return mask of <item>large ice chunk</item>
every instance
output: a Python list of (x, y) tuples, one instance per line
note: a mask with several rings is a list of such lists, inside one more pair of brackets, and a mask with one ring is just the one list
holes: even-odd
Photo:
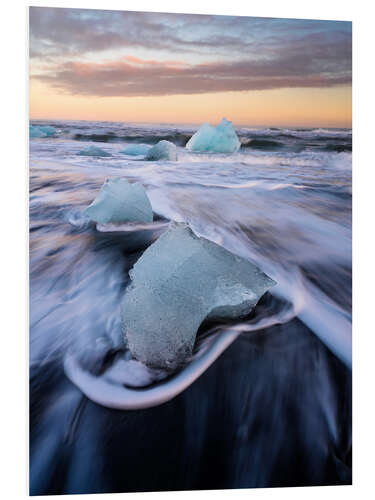
[(115, 178), (113, 179), (108, 179), (103, 185), (98, 195), (91, 205), (85, 209), (84, 213), (98, 223), (104, 224), (109, 223), (136, 222), (150, 222), (154, 219), (151, 204), (144, 188), (140, 183), (136, 183), (130, 184), (125, 178)]
[(39, 138), (52, 137), (56, 135), (56, 130), (54, 127), (50, 126), (37, 126), (29, 125), (29, 132), (30, 138)]
[(210, 241), (194, 234), (188, 225), (172, 223), (167, 231), (152, 245), (146, 250), (130, 272), (132, 282), (126, 291), (121, 307), (123, 329), (128, 347), (136, 359), (151, 367), (173, 369), (182, 364), (191, 355), (197, 331), (204, 318), (215, 319), (240, 318), (246, 315), (254, 308), (260, 297), (276, 283), (254, 265)]
[(241, 144), (237, 136), (232, 123), (224, 118), (223, 118), (220, 124), (215, 128), (207, 123), (203, 124), (195, 134), (190, 139), (186, 145), (187, 149), (194, 152), (232, 153), (233, 153), (239, 150)]
[(79, 152), (78, 155), (87, 156), (110, 157), (111, 156), (113, 156), (111, 154), (98, 147), (94, 146), (91, 146), (86, 149)]
[(146, 155), (151, 148), (151, 146), (146, 144), (133, 144), (125, 147), (124, 150), (120, 151), (120, 153), (133, 156)]
[(165, 140), (161, 140), (147, 152), (145, 159), (147, 160), (151, 160), (155, 161), (162, 160), (177, 161), (177, 149), (174, 144), (170, 142)]

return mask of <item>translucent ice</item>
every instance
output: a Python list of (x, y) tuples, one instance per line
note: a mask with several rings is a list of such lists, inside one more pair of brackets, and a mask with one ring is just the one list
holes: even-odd
[(246, 316), (254, 307), (260, 298), (275, 282), (254, 265), (206, 239), (200, 238), (185, 224), (172, 223), (167, 231), (152, 245), (146, 250), (130, 272), (132, 283), (127, 289), (121, 307), (123, 328), (127, 344), (134, 357), (149, 366), (156, 368), (174, 369), (183, 363), (191, 355), (197, 331), (203, 319), (226, 319)]
[(124, 150), (120, 151), (122, 153), (128, 155), (136, 156), (141, 155), (146, 155), (149, 150), (150, 150), (151, 146), (146, 144), (132, 144), (134, 145), (130, 145), (126, 146)]
[(186, 145), (186, 148), (191, 151), (198, 152), (229, 153), (233, 153), (239, 150), (240, 146), (240, 142), (237, 136), (234, 128), (231, 122), (223, 118), (220, 124), (216, 128), (206, 123), (202, 125), (199, 129), (190, 139)]
[(144, 188), (140, 183), (136, 183), (130, 184), (126, 179), (120, 178), (108, 179), (103, 185), (98, 195), (91, 205), (85, 209), (84, 213), (98, 223), (104, 224), (109, 223), (136, 222), (150, 222), (154, 219), (151, 205)]
[(86, 149), (79, 152), (78, 155), (87, 156), (109, 157), (112, 156), (111, 154), (98, 147), (94, 146), (90, 146), (90, 147)]
[(29, 130), (30, 139), (31, 138), (37, 138), (46, 137), (46, 135), (37, 127), (30, 125)]
[(147, 152), (145, 159), (148, 160), (154, 160), (152, 161), (162, 160), (177, 161), (177, 149), (174, 144), (170, 142), (165, 140), (161, 140)]
[(29, 132), (30, 138), (38, 138), (51, 137), (56, 135), (56, 130), (54, 127), (48, 126), (36, 126), (30, 125), (29, 128)]

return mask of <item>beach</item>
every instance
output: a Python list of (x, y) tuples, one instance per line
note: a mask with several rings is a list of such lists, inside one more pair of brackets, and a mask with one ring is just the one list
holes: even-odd
[[(111, 122), (32, 120), (34, 127), (51, 127), (52, 132), (30, 139), (30, 466), (30, 490), (32, 494), (84, 493), (346, 484), (351, 484), (351, 351), (352, 129), (311, 128), (235, 127), (242, 146), (235, 153), (197, 153), (184, 147), (199, 125), (139, 124)], [(242, 333), (200, 377), (170, 401), (151, 409), (120, 412), (93, 403), (64, 375), (64, 360), (70, 351), (90, 357), (90, 349), (100, 341), (104, 346), (100, 356), (126, 350), (121, 325), (120, 302), (130, 281), (129, 270), (150, 244), (161, 235), (169, 221), (186, 222), (197, 233), (256, 265), (278, 283), (261, 300), (252, 317), (242, 321), (214, 325), (216, 333), (240, 323)], [(155, 216), (151, 236), (138, 243), (139, 227), (115, 233), (100, 231), (83, 213), (107, 178), (122, 178), (144, 185)], [(131, 145), (156, 145), (162, 139), (177, 145), (177, 161), (147, 161), (144, 154), (136, 155), (122, 152)], [(79, 154), (93, 145), (108, 154), (104, 157)], [(202, 324), (198, 338), (210, 337), (212, 325)], [(86, 361), (91, 368), (98, 361), (92, 358)]]

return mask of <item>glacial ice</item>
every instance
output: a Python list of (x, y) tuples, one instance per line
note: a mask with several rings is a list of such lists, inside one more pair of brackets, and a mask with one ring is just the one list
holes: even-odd
[(37, 127), (35, 127), (31, 125), (30, 124), (29, 131), (30, 138), (37, 138), (46, 137), (46, 135)]
[(162, 160), (177, 161), (177, 149), (174, 144), (170, 142), (165, 140), (161, 140), (147, 152), (145, 159), (148, 160), (155, 161)]
[(239, 150), (241, 144), (237, 136), (232, 123), (224, 118), (216, 128), (205, 122), (194, 135), (190, 139), (186, 145), (187, 149), (194, 152), (230, 153), (233, 153)]
[(125, 178), (117, 178), (113, 179), (108, 179), (103, 185), (98, 195), (91, 205), (84, 210), (84, 214), (99, 224), (130, 222), (152, 222), (153, 218), (152, 208), (143, 185), (137, 182), (130, 184)]
[(161, 368), (174, 369), (183, 364), (191, 354), (198, 328), (204, 319), (232, 319), (245, 316), (254, 308), (260, 297), (276, 283), (254, 265), (210, 241), (194, 234), (187, 224), (179, 223), (172, 223), (167, 231), (143, 253), (130, 272), (131, 282), (125, 293), (121, 306), (122, 322), (125, 339), (131, 352), (136, 359), (153, 368)]
[(146, 144), (134, 144), (126, 146), (124, 150), (120, 151), (123, 154), (135, 156), (146, 155), (151, 148), (151, 146)]
[(98, 147), (94, 146), (91, 146), (86, 149), (79, 152), (78, 155), (87, 156), (110, 157), (111, 156), (113, 156), (111, 154)]
[(29, 125), (29, 132), (30, 138), (40, 138), (51, 137), (56, 135), (56, 130), (54, 127), (48, 126), (41, 126)]

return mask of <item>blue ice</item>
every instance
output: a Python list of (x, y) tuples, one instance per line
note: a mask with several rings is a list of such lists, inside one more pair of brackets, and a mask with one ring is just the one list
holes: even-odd
[(241, 144), (238, 138), (232, 123), (224, 118), (223, 118), (220, 124), (215, 127), (208, 124), (209, 123), (204, 123), (194, 135), (190, 139), (186, 145), (187, 149), (194, 152), (230, 153), (238, 152)]
[(129, 145), (124, 148), (124, 150), (120, 151), (122, 153), (128, 155), (135, 156), (146, 155), (152, 146), (145, 144), (132, 144), (134, 145)]
[(165, 140), (161, 140), (147, 152), (145, 159), (147, 160), (156, 161), (160, 160), (177, 161), (177, 149), (175, 144)]
[(143, 253), (130, 272), (132, 283), (126, 290), (121, 307), (123, 328), (126, 342), (133, 356), (143, 363), (154, 368), (174, 369), (181, 365), (191, 356), (198, 328), (206, 318), (214, 320), (233, 319), (243, 317), (250, 313), (260, 297), (276, 283), (252, 263), (231, 253), (222, 247), (202, 237), (197, 237), (186, 223), (172, 223), (167, 231)]
[(85, 156), (91, 156), (104, 157), (108, 157), (112, 156), (111, 154), (98, 147), (94, 146), (91, 146), (86, 149), (79, 152), (78, 155)]
[(56, 135), (56, 130), (54, 127), (48, 126), (41, 126), (29, 125), (29, 132), (30, 138), (40, 138), (51, 137)]
[(89, 218), (100, 224), (132, 222), (152, 222), (153, 218), (152, 208), (144, 187), (139, 183), (129, 183), (125, 178), (115, 178), (113, 179), (108, 179), (103, 185), (97, 197), (84, 212)]

